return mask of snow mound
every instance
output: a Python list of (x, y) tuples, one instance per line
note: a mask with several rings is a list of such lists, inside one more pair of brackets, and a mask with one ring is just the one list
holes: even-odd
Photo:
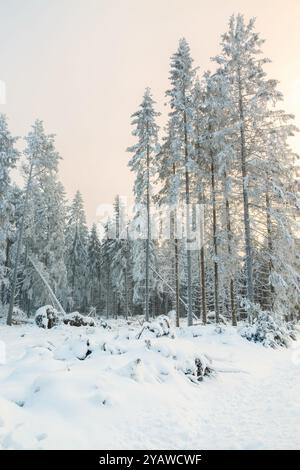
[(62, 346), (54, 352), (54, 358), (61, 360), (69, 360), (75, 358), (82, 360), (86, 359), (92, 352), (92, 346), (90, 341), (88, 338), (84, 338), (80, 336), (79, 338), (70, 338), (72, 339), (67, 338)]

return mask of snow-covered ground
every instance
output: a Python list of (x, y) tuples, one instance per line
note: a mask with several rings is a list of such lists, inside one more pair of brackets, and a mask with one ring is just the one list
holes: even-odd
[[(300, 344), (295, 342), (292, 349), (268, 349), (243, 339), (233, 328), (229, 327), (219, 334), (214, 326), (182, 328), (173, 336), (157, 338), (146, 332), (136, 339), (141, 327), (137, 322), (127, 326), (125, 321), (109, 321), (113, 328), (59, 326), (49, 330), (42, 330), (33, 325), (8, 327), (0, 325), (0, 338), (6, 345), (6, 362), (0, 366), (0, 449), (229, 449), (300, 449), (300, 368), (295, 353)], [(206, 359), (204, 355), (212, 357), (212, 367), (218, 371), (198, 383), (193, 383), (184, 372), (193, 367), (194, 357)], [(87, 350), (92, 351), (84, 360)]]

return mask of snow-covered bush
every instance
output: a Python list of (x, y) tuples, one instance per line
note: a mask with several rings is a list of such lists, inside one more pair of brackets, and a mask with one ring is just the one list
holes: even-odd
[(56, 325), (60, 322), (60, 318), (58, 313), (56, 309), (52, 306), (51, 305), (47, 305), (42, 307), (41, 307), (36, 311), (35, 318), (35, 322), (38, 327), (46, 329), (49, 329)]
[(286, 327), (292, 340), (296, 341), (297, 339), (297, 335), (299, 335), (300, 331), (300, 325), (298, 321), (291, 321), (287, 323), (286, 322)]
[(72, 326), (80, 327), (81, 326), (95, 326), (95, 322), (93, 318), (86, 316), (83, 315), (78, 312), (72, 312), (72, 313), (65, 315), (63, 319), (64, 324)]
[(101, 319), (100, 322), (100, 326), (105, 329), (111, 329), (111, 327), (107, 321)]
[(140, 332), (137, 337), (138, 339), (142, 337), (146, 332), (149, 332), (156, 337), (166, 336), (170, 335), (171, 328), (170, 323), (169, 317), (165, 315), (161, 315), (154, 321), (150, 323), (146, 322), (143, 326)]
[(241, 335), (250, 341), (262, 343), (265, 347), (270, 347), (275, 348), (278, 346), (282, 346), (287, 347), (289, 346), (294, 335), (292, 330), (291, 330), (286, 326), (282, 323), (277, 322), (271, 315), (269, 312), (260, 312), (254, 320), (252, 325), (248, 325), (244, 327), (240, 330)]

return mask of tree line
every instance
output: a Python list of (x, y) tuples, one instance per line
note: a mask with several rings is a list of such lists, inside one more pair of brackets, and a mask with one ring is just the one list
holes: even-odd
[[(46, 135), (42, 121), (36, 121), (25, 140), (27, 145), (22, 155), (16, 148), (17, 139), (10, 134), (5, 116), (0, 118), (0, 273), (1, 301), (3, 308), (8, 307), (8, 324), (12, 321), (14, 304), (29, 314), (46, 302), (49, 295), (30, 259), (34, 259), (66, 310), (88, 311), (91, 306), (102, 316), (144, 314), (146, 319), (174, 308), (178, 326), (181, 316), (186, 316), (190, 326), (195, 319), (220, 322), (229, 317), (235, 326), (240, 318), (250, 321), (262, 311), (267, 311), (276, 317), (289, 319), (298, 315), (299, 291), (299, 260), (296, 247), (298, 200), (294, 166), (297, 157), (289, 146), (289, 139), (297, 130), (292, 121), (293, 117), (278, 106), (283, 99), (276, 80), (269, 79), (264, 69), (269, 60), (262, 56), (261, 48), (264, 42), (256, 31), (254, 18), (247, 23), (241, 14), (230, 18), (228, 30), (221, 38), (220, 53), (212, 59), (215, 71), (199, 75), (198, 69), (194, 67), (189, 45), (183, 38), (170, 61), (170, 86), (166, 93), (169, 108), (167, 124), (161, 132), (157, 122), (159, 115), (149, 87), (145, 91), (141, 104), (132, 117), (135, 144), (127, 150), (132, 154), (128, 164), (134, 173), (135, 211), (130, 221), (124, 225), (122, 215), (125, 210), (120, 197), (116, 196), (113, 215), (105, 226), (105, 236), (100, 238), (95, 224), (89, 231), (87, 226), (81, 194), (77, 192), (71, 205), (67, 204), (63, 187), (58, 178), (59, 156), (55, 149), (54, 135)], [(199, 205), (203, 208), (202, 242), (197, 249), (188, 249), (195, 219), (194, 208)], [(171, 236), (166, 239), (152, 237), (152, 217), (161, 210), (160, 219), (169, 218)], [(11, 171), (20, 161), (26, 185), (22, 189), (11, 182)], [(139, 239), (130, 236), (132, 226), (147, 234)], [(185, 238), (178, 238), (178, 225), (185, 226)], [(112, 224), (115, 229), (115, 236), (110, 236)], [(167, 215), (163, 212), (166, 206), (171, 208)]]

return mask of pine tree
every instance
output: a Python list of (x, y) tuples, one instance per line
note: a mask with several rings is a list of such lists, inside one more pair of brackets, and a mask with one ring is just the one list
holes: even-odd
[(0, 278), (1, 298), (2, 302), (6, 301), (5, 294), (8, 281), (8, 263), (10, 247), (12, 242), (12, 233), (14, 229), (14, 223), (12, 222), (13, 208), (12, 195), (13, 197), (13, 187), (11, 181), (11, 170), (14, 168), (19, 157), (19, 153), (15, 147), (18, 138), (12, 137), (12, 136), (8, 128), (6, 117), (2, 114), (0, 114)]
[(128, 227), (126, 219), (125, 208), (121, 198), (117, 195), (115, 199), (114, 210), (115, 238), (111, 242), (110, 247), (112, 255), (111, 269), (112, 273), (112, 279), (118, 302), (117, 311), (121, 305), (126, 319), (128, 318), (131, 293), (130, 294), (131, 262), (132, 241), (129, 238)]
[(112, 268), (113, 258), (113, 252), (112, 247), (115, 235), (114, 224), (111, 218), (109, 218), (106, 223), (104, 227), (104, 235), (101, 246), (101, 272), (102, 274), (101, 279), (105, 288), (105, 305), (106, 317), (109, 318), (112, 309), (112, 315), (114, 310), (113, 299), (114, 295), (113, 288)]
[[(137, 138), (138, 142), (127, 150), (133, 154), (129, 164), (130, 169), (135, 172), (136, 176), (134, 190), (136, 205), (136, 209), (141, 212), (141, 210), (146, 213), (146, 230), (144, 231), (146, 244), (141, 240), (137, 240), (135, 249), (139, 248), (138, 252), (142, 255), (144, 244), (145, 246), (145, 319), (149, 322), (149, 302), (150, 280), (151, 220), (152, 179), (156, 169), (156, 165), (155, 158), (158, 152), (158, 127), (155, 121), (158, 114), (154, 109), (154, 102), (149, 88), (147, 88), (144, 94), (143, 99), (138, 111), (132, 115), (132, 125), (135, 126), (133, 134)], [(137, 217), (142, 217), (140, 213)]]
[(250, 303), (254, 303), (253, 278), (253, 253), (251, 239), (251, 233), (249, 199), (249, 174), (248, 170), (249, 152), (249, 145), (247, 145), (247, 135), (250, 139), (250, 133), (247, 124), (250, 120), (250, 127), (256, 117), (252, 103), (260, 100), (261, 94), (265, 90), (264, 75), (262, 71), (262, 64), (268, 62), (265, 60), (257, 59), (257, 55), (263, 42), (253, 30), (254, 26), (254, 22), (253, 18), (246, 26), (242, 15), (237, 15), (236, 17), (232, 16), (230, 20), (228, 33), (224, 34), (222, 38), (222, 43), (223, 55), (217, 56), (216, 61), (223, 66), (225, 74), (229, 75), (232, 83), (232, 88), (231, 93), (235, 101), (237, 112), (236, 120), (239, 121), (240, 129), (239, 139), (242, 183), (244, 219), (245, 242), (247, 277), (247, 298)]
[(77, 191), (70, 207), (66, 232), (67, 252), (67, 257), (66, 262), (68, 274), (68, 279), (71, 298), (69, 304), (69, 308), (77, 308), (83, 311), (87, 309), (88, 299), (87, 293), (88, 287), (88, 231), (82, 196), (80, 192)]
[(164, 221), (170, 229), (169, 250), (173, 251), (172, 257), (173, 259), (173, 276), (169, 276), (169, 281), (174, 286), (173, 290), (175, 295), (176, 327), (180, 326), (180, 287), (179, 270), (180, 244), (177, 231), (179, 220), (180, 186), (181, 183), (179, 175), (177, 172), (177, 166), (180, 165), (180, 155), (177, 154), (176, 133), (173, 117), (171, 117), (167, 126), (167, 133), (160, 151), (158, 162), (158, 182), (160, 186), (160, 190), (157, 196), (157, 199), (162, 210), (167, 209), (165, 214)]
[(67, 275), (65, 263), (65, 228), (66, 218), (65, 197), (64, 188), (57, 178), (57, 171), (44, 172), (36, 176), (35, 182), (33, 183), (28, 204), (27, 218), (24, 229), (23, 243), (24, 249), (22, 290), (23, 307), (29, 315), (31, 308), (35, 308), (47, 303), (49, 297), (49, 293), (45, 286), (43, 281), (30, 260), (34, 258), (34, 263), (39, 269), (51, 287), (57, 298), (65, 305), (67, 296)]
[(10, 301), (7, 319), (7, 324), (11, 325), (12, 321), (13, 309), (17, 284), (17, 280), (22, 244), (24, 225), (27, 214), (28, 204), (31, 192), (32, 186), (38, 176), (49, 174), (56, 171), (60, 157), (55, 149), (54, 142), (54, 135), (50, 134), (50, 135), (45, 134), (42, 121), (37, 120), (26, 138), (25, 138), (27, 146), (24, 152), (25, 160), (23, 168), (26, 181), (25, 190), (21, 220), (18, 229), (16, 252), (14, 262), (14, 268), (11, 288)]
[(234, 128), (230, 119), (230, 111), (231, 102), (228, 97), (229, 83), (220, 71), (213, 75), (205, 74), (206, 90), (205, 102), (207, 134), (207, 149), (210, 156), (211, 178), (211, 186), (212, 190), (211, 199), (212, 205), (214, 268), (214, 289), (216, 320), (218, 321), (221, 298), (221, 290), (225, 290), (225, 297), (229, 297), (230, 301), (226, 309), (230, 310), (233, 325), (236, 325), (236, 304), (234, 282), (234, 267), (238, 261), (233, 251), (232, 208), (232, 184), (234, 180), (234, 163), (236, 156), (234, 145)]
[(188, 324), (192, 325), (193, 321), (192, 302), (192, 271), (191, 252), (188, 245), (190, 238), (191, 221), (190, 210), (191, 199), (190, 188), (190, 173), (193, 169), (192, 149), (193, 135), (193, 114), (192, 95), (193, 83), (195, 72), (192, 67), (192, 60), (188, 43), (185, 39), (180, 39), (179, 46), (177, 51), (171, 58), (171, 62), (170, 79), (172, 88), (165, 93), (170, 99), (171, 115), (175, 130), (174, 141), (173, 143), (177, 157), (178, 162), (176, 170), (180, 178), (183, 177), (184, 185), (184, 198), (186, 213), (186, 236), (187, 286)]
[(89, 235), (88, 248), (88, 262), (89, 288), (90, 292), (89, 297), (91, 305), (95, 306), (100, 307), (101, 293), (101, 243), (99, 239), (97, 228), (96, 224), (93, 224)]
[[(272, 258), (281, 259), (279, 247), (283, 245), (281, 240), (276, 247), (270, 241), (276, 237), (276, 232), (280, 234), (279, 239), (293, 241), (293, 232), (290, 215), (295, 209), (295, 199), (290, 190), (288, 178), (292, 178), (292, 161), (294, 157), (287, 144), (287, 138), (294, 132), (294, 128), (289, 122), (291, 117), (277, 107), (276, 103), (282, 99), (282, 95), (277, 89), (277, 80), (267, 79), (264, 66), (270, 60), (261, 57), (261, 47), (264, 42), (254, 28), (256, 20), (252, 19), (246, 24), (242, 15), (231, 16), (228, 32), (222, 36), (222, 53), (215, 58), (224, 76), (230, 84), (228, 92), (231, 102), (231, 110), (230, 123), (236, 127), (235, 138), (235, 147), (240, 166), (240, 183), (243, 205), (243, 218), (245, 242), (247, 293), (245, 304), (250, 322), (254, 303), (261, 298), (258, 293), (262, 281), (265, 294), (268, 282), (274, 285), (269, 287), (269, 294), (278, 280), (277, 274), (272, 275)], [(293, 286), (295, 286), (295, 273), (291, 263), (280, 269), (281, 273), (278, 285), (282, 296), (283, 274), (294, 273), (291, 277)], [(264, 269), (268, 269), (264, 281), (258, 279), (257, 268), (262, 253), (268, 253)], [(256, 288), (254, 280), (254, 268), (256, 272)], [(271, 202), (272, 198), (276, 201), (274, 207)], [(268, 305), (274, 304), (274, 299)], [(285, 230), (280, 229), (285, 225)]]
[[(194, 127), (194, 132), (195, 160), (197, 163), (197, 170), (195, 173), (194, 190), (197, 195), (198, 193), (198, 204), (201, 204), (203, 208), (203, 214), (205, 217), (206, 190), (208, 175), (206, 152), (203, 144), (205, 139), (206, 132), (205, 93), (199, 79), (197, 77), (193, 90), (193, 105), (194, 115), (193, 119)], [(206, 220), (203, 220), (199, 229), (200, 231), (200, 241), (201, 245), (200, 250), (200, 262), (199, 277), (201, 284), (201, 302), (202, 318), (203, 324), (206, 324), (207, 318), (207, 299), (206, 276), (205, 234), (205, 227), (203, 226)]]

